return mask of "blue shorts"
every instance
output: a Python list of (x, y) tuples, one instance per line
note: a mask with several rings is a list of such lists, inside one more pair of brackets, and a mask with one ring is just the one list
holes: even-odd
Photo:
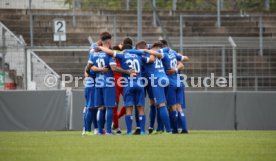
[[(166, 99), (165, 88), (167, 87), (163, 87), (159, 85), (158, 84), (158, 80), (160, 79), (155, 79), (154, 86), (151, 87), (152, 89), (153, 94), (154, 98), (154, 100), (157, 105), (161, 103), (165, 103), (167, 102)], [(163, 83), (162, 84), (163, 86)]]
[(142, 87), (125, 87), (124, 90), (124, 95), (123, 97), (124, 101), (124, 105), (125, 107), (130, 106), (143, 106), (144, 108), (145, 104), (145, 95), (144, 88)]
[(95, 88), (95, 107), (103, 106), (106, 107), (115, 107), (116, 105), (116, 92), (115, 87), (104, 87), (102, 88)]
[(85, 107), (87, 108), (91, 108), (95, 107), (94, 101), (94, 97), (95, 89), (94, 87), (85, 87)]
[(182, 92), (184, 92), (182, 87), (170, 86), (169, 85), (166, 89), (166, 94), (167, 104), (168, 106), (172, 106), (177, 104), (181, 104), (182, 106), (183, 102), (183, 97), (184, 93)]

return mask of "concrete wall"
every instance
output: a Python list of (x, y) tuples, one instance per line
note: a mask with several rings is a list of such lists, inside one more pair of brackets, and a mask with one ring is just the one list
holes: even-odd
[(66, 117), (65, 95), (65, 91), (8, 91), (2, 92), (1, 90), (0, 95), (0, 131), (15, 131), (24, 130), (28, 131), (33, 130), (66, 130), (66, 126), (67, 122)]
[[(189, 129), (198, 130), (254, 130), (276, 130), (276, 98), (276, 92), (239, 92), (235, 93), (231, 92), (186, 92), (187, 108), (185, 109)], [(71, 97), (71, 111), (66, 105), (66, 91), (0, 91), (0, 131), (21, 130), (68, 130), (68, 124), (70, 130), (82, 130), (82, 111), (84, 104), (84, 94), (82, 90), (73, 90)], [(145, 109), (147, 114), (147, 126), (149, 121), (148, 116), (149, 107), (147, 102), (147, 105)], [(121, 128), (125, 129), (124, 117), (120, 121)], [(122, 101), (119, 106), (121, 107)]]
[(276, 92), (249, 92), (251, 93), (245, 92), (237, 92), (237, 97), (236, 95), (237, 101), (236, 100), (237, 112), (237, 126), (238, 130), (268, 130), (268, 129), (272, 130), (276, 130)]
[(234, 93), (230, 92), (188, 92), (186, 93), (187, 107), (187, 113), (186, 111), (187, 121), (190, 129), (203, 130), (234, 130)]

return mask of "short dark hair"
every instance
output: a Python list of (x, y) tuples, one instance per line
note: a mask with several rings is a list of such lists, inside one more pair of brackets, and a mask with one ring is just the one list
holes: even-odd
[(102, 32), (100, 35), (100, 39), (103, 41), (110, 39), (111, 39), (112, 36), (111, 35), (109, 32)]
[(136, 43), (136, 49), (147, 49), (147, 45), (146, 41), (143, 40)]
[(151, 49), (156, 47), (163, 48), (164, 47), (163, 43), (159, 42), (161, 41), (157, 41), (153, 43), (151, 47)]
[(160, 40), (160, 41), (163, 45), (164, 46), (168, 46), (168, 42), (165, 40)]
[(117, 45), (115, 47), (114, 45), (112, 49), (114, 50), (118, 50), (121, 51), (120, 47)]
[(123, 39), (123, 44), (128, 44), (132, 46), (133, 46), (133, 42), (131, 38), (127, 37)]
[(133, 48), (131, 44), (124, 44), (122, 50), (128, 49), (132, 49)]

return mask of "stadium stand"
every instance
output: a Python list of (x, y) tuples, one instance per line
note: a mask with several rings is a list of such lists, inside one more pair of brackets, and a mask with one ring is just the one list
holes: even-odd
[[(276, 55), (276, 46), (275, 48), (276, 37), (275, 14), (269, 13), (263, 15), (263, 26), (264, 48), (263, 55), (260, 55), (258, 47), (259, 43), (259, 17), (250, 16), (222, 17), (221, 22), (221, 28), (216, 28), (216, 17), (199, 17), (203, 12), (187, 12), (180, 11), (174, 12), (169, 12), (161, 11), (157, 14), (160, 20), (160, 24), (156, 26), (153, 25), (152, 11), (143, 11), (143, 37), (146, 41), (151, 42), (165, 36), (175, 49), (179, 50), (179, 19), (180, 15), (188, 15), (188, 17), (183, 17), (184, 23), (183, 30), (184, 50), (192, 59), (187, 63), (185, 73), (190, 76), (203, 76), (212, 72), (216, 73), (219, 76), (232, 71), (232, 51), (227, 40), (227, 36), (232, 36), (239, 47), (237, 51), (238, 56), (237, 60), (238, 68), (238, 86), (242, 89), (254, 88), (258, 84), (263, 90), (269, 90), (276, 87)], [(67, 41), (60, 44), (64, 47), (71, 46), (87, 46), (90, 44), (86, 37), (90, 36), (95, 40), (98, 36), (99, 32), (106, 31), (114, 31), (114, 14), (116, 17), (116, 32), (112, 34), (116, 36), (116, 43), (128, 36), (133, 38), (136, 42), (137, 30), (137, 16), (135, 11), (116, 11), (112, 10), (78, 11), (76, 18), (76, 27), (73, 26), (71, 10), (36, 10), (32, 10), (33, 18), (33, 38), (34, 46), (59, 46), (59, 42), (53, 42), (53, 19), (57, 18), (61, 18), (65, 19), (67, 27)], [(82, 76), (84, 67), (87, 60), (87, 53), (83, 52), (37, 52), (37, 55), (41, 58), (60, 75), (63, 74), (71, 74), (74, 76)], [(22, 35), (28, 46), (30, 45), (29, 11), (22, 9), (0, 9), (0, 20), (4, 24), (17, 35)], [(223, 15), (237, 15), (240, 13), (234, 12), (222, 12)], [(225, 58), (221, 53), (224, 47), (218, 47), (215, 45), (226, 45), (225, 54)], [(221, 59), (225, 59), (224, 70), (223, 72)], [(214, 14), (214, 12), (205, 12), (203, 14)], [(204, 45), (210, 45), (210, 47), (204, 47)], [(197, 14), (196, 18), (191, 16)], [(255, 15), (258, 13), (249, 13)], [(84, 86), (80, 83), (80, 87)]]

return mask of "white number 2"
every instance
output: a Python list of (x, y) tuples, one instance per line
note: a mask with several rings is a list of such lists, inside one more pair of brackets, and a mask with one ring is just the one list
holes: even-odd
[(163, 65), (161, 60), (160, 59), (156, 59), (155, 62), (155, 67), (156, 69), (161, 68), (163, 68)]

